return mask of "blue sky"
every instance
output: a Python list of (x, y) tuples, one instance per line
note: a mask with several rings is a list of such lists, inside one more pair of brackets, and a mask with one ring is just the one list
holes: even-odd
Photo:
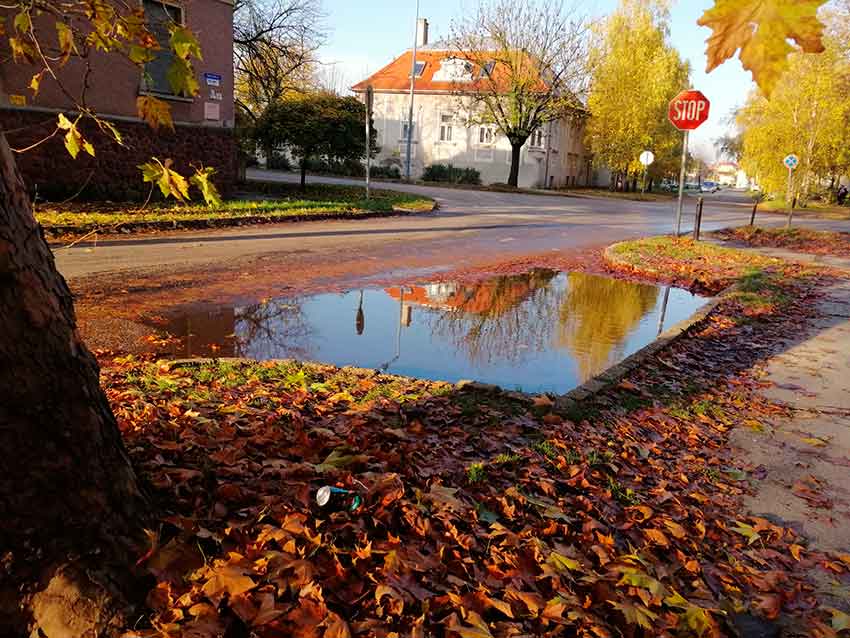
[[(337, 71), (349, 85), (363, 79), (389, 62), (412, 44), (415, 18), (416, 0), (323, 0), (329, 31), (328, 42), (319, 55), (325, 63), (335, 63)], [(714, 157), (713, 141), (727, 129), (726, 121), (731, 111), (744, 102), (752, 85), (749, 73), (745, 72), (737, 59), (729, 61), (710, 74), (706, 74), (705, 41), (711, 31), (696, 24), (705, 9), (714, 4), (712, 0), (680, 0), (673, 5), (671, 32), (673, 45), (692, 63), (692, 84), (710, 99), (712, 104), (709, 121), (692, 135), (692, 148), (701, 154)], [(475, 0), (422, 0), (422, 16), (430, 20), (432, 41), (447, 36), (452, 19), (462, 14), (463, 8), (475, 6)], [(601, 16), (617, 7), (617, 0), (591, 0), (582, 4), (590, 15)]]

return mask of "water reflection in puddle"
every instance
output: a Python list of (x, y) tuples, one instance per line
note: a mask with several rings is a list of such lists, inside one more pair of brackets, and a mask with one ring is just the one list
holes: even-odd
[(601, 276), (540, 270), (520, 275), (498, 277), (474, 284), (439, 283), (274, 300), (251, 306), (221, 308), (176, 318), (167, 329), (182, 342), (173, 352), (176, 357), (210, 356), (266, 359), (295, 358), (384, 370), (396, 374), (450, 381), (470, 379), (528, 391), (564, 393), (653, 341), (660, 331), (689, 317), (708, 300), (683, 290), (629, 282)]

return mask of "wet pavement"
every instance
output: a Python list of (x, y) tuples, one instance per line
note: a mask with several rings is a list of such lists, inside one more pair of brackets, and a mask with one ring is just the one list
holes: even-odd
[[(434, 213), (379, 219), (293, 223), (187, 232), (86, 243), (55, 251), (60, 271), (70, 279), (108, 273), (197, 271), (210, 265), (235, 267), (255, 259), (274, 259), (280, 262), (308, 255), (329, 262), (344, 258), (379, 263), (387, 254), (402, 251), (432, 267), (457, 266), (469, 260), (500, 257), (507, 258), (550, 250), (573, 250), (613, 243), (625, 239), (671, 232), (675, 211), (675, 201), (641, 202), (618, 199), (536, 195), (389, 184), (379, 186), (429, 195), (437, 200), (441, 208)], [(743, 194), (727, 193), (706, 198), (703, 229), (708, 230), (747, 223), (751, 207)], [(799, 223), (814, 227), (850, 229), (850, 223), (803, 219)], [(292, 181), (292, 174), (254, 170), (250, 176), (267, 180)], [(683, 228), (689, 229), (693, 218), (695, 199), (688, 199)], [(317, 182), (348, 183), (355, 182), (330, 178), (310, 178)], [(770, 221), (781, 225), (783, 217), (770, 215)]]
[(176, 357), (210, 356), (267, 359), (293, 358), (382, 370), (395, 374), (453, 382), (467, 379), (525, 391), (564, 393), (652, 342), (661, 331), (689, 317), (708, 300), (684, 291), (589, 274), (538, 270), (525, 274), (493, 277), (474, 283), (439, 282), (275, 299), (242, 306), (214, 306), (173, 317), (165, 329), (180, 340), (171, 353)]

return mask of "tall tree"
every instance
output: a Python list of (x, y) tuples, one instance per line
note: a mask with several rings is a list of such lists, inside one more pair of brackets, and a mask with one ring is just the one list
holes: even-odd
[(476, 9), (466, 18), (453, 23), (451, 40), (460, 57), (469, 62), (476, 81), (459, 85), (459, 90), (470, 103), (474, 118), (481, 122), (494, 123), (511, 144), (512, 156), (508, 185), (516, 187), (518, 183), (521, 149), (531, 135), (548, 121), (583, 112), (582, 99), (586, 90), (588, 76), (586, 70), (587, 22), (574, 5), (565, 9), (563, 0), (482, 0)]
[(850, 155), (847, 150), (850, 143), (850, 63), (842, 51), (844, 43), (830, 35), (825, 38), (825, 50), (821, 55), (792, 54), (787, 69), (776, 82), (769, 100), (759, 92), (752, 93), (737, 120), (743, 136), (742, 165), (766, 191), (784, 195), (787, 187), (787, 171), (782, 163), (783, 156), (793, 152), (800, 156), (801, 164), (793, 175), (793, 192), (805, 199), (812, 192), (847, 171), (850, 166)]
[(267, 107), (280, 99), (290, 91), (305, 91), (311, 86), (318, 67), (316, 52), (324, 41), (323, 16), (320, 0), (237, 0), (234, 9), (234, 66), (237, 105), (252, 121), (260, 116)]
[[(305, 189), (308, 160), (318, 158), (341, 161), (350, 160), (359, 160), (365, 157), (365, 106), (355, 97), (341, 97), (328, 93), (291, 95), (269, 106), (258, 121), (253, 132), (257, 143), (267, 148), (285, 147), (298, 160), (301, 172), (301, 187)], [(372, 148), (376, 147), (376, 131), (371, 126)]]
[(681, 151), (682, 137), (667, 121), (667, 105), (677, 93), (688, 86), (689, 66), (669, 42), (669, 4), (663, 0), (621, 0), (619, 8), (594, 29), (596, 37), (589, 57), (593, 75), (588, 101), (591, 116), (587, 128), (587, 139), (597, 162), (608, 166), (614, 173), (612, 183), (626, 183), (644, 171), (638, 159), (643, 150), (652, 150), (658, 159), (651, 168), (653, 176), (660, 177), (672, 170)]
[[(135, 563), (150, 544), (144, 530), (150, 519), (148, 501), (128, 459), (114, 416), (99, 383), (98, 364), (82, 342), (76, 324), (72, 295), (34, 218), (28, 196), (5, 136), (0, 132), (0, 326), (0, 444), (5, 452), (0, 459), (0, 545), (3, 549), (3, 568), (0, 572), (0, 634), (75, 638), (117, 635), (129, 617), (130, 602), (140, 601)], [(70, 155), (97, 152), (80, 127), (82, 119), (91, 121), (120, 144), (120, 132), (87, 104), (84, 93), (87, 83), (79, 81), (94, 50), (122, 55), (143, 68), (161, 46), (146, 28), (140, 4), (131, 1), (93, 2), (86, 0), (21, 0), (6, 6), (5, 37), (13, 56), (3, 64), (18, 64), (33, 71), (32, 90), (36, 91), (42, 81), (55, 82), (75, 104), (76, 116), (58, 115), (51, 137), (62, 136)], [(174, 58), (168, 75), (175, 93), (193, 94), (198, 87), (191, 60), (200, 54), (194, 35), (178, 24), (168, 25)], [(171, 125), (167, 103), (147, 96), (139, 98), (140, 115), (155, 125)], [(164, 162), (159, 162), (163, 193), (177, 190), (182, 197), (189, 185)], [(66, 74), (64, 66), (73, 56), (81, 61)], [(69, 88), (82, 84), (83, 94), (76, 94)]]

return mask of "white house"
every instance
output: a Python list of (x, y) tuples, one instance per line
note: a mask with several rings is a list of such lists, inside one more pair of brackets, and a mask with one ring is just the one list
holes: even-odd
[[(477, 124), (471, 98), (464, 98), (463, 85), (472, 86), (483, 73), (491, 73), (494, 69), (478, 69), (445, 43), (428, 44), (428, 22), (423, 20), (418, 31), (420, 40), (416, 58), (411, 176), (418, 179), (428, 165), (450, 163), (457, 167), (477, 169), (484, 184), (507, 182), (511, 161), (511, 144), (492, 124)], [(584, 124), (568, 119), (547, 123), (532, 135), (522, 151), (518, 186), (524, 188), (586, 186), (595, 184), (591, 154), (584, 144)], [(407, 130), (409, 113), (411, 72), (413, 65), (413, 50), (408, 50), (384, 68), (351, 88), (362, 100), (369, 85), (374, 89), (374, 121), (380, 148), (377, 162), (384, 165), (397, 165), (404, 174), (407, 152)]]

